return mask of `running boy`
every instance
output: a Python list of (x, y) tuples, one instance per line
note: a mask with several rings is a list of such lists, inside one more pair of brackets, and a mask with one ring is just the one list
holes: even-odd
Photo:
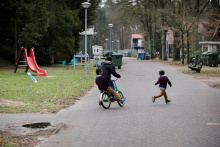
[[(122, 102), (120, 103), (124, 103), (125, 99), (126, 98), (122, 99), (121, 98), (111, 87), (110, 87), (108, 82), (106, 78), (102, 75), (103, 73), (103, 71), (99, 68), (97, 69), (96, 70), (96, 75), (97, 73), (96, 81), (97, 87), (98, 85), (99, 90), (105, 90), (109, 92), (114, 95), (117, 100), (120, 101)], [(99, 101), (99, 105), (101, 105), (100, 99)]]
[(155, 84), (155, 85), (159, 84), (159, 87), (161, 91), (161, 93), (155, 96), (152, 96), (152, 100), (154, 104), (155, 100), (155, 99), (160, 97), (164, 95), (165, 101), (167, 103), (171, 102), (171, 100), (168, 100), (167, 95), (165, 89), (166, 91), (167, 83), (170, 85), (171, 88), (172, 85), (167, 76), (164, 76), (165, 73), (164, 70), (160, 70), (159, 72), (159, 76), (160, 76), (158, 80)]

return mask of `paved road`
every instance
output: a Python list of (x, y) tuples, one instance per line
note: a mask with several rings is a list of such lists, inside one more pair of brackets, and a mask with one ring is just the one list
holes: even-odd
[[(55, 123), (62, 123), (67, 124), (68, 128), (59, 132), (58, 134), (48, 137), (40, 137), (41, 141), (38, 147), (91, 147), (152, 147), (193, 147), (220, 147), (220, 125), (207, 125), (207, 123), (220, 123), (220, 91), (209, 87), (187, 75), (183, 74), (174, 68), (161, 64), (148, 61), (138, 60), (132, 60), (124, 57), (122, 69), (117, 71), (121, 74), (122, 78), (117, 81), (118, 86), (123, 92), (127, 100), (124, 108), (120, 108), (116, 102), (111, 105), (110, 109), (106, 110), (98, 106), (98, 101), (99, 91), (95, 85), (88, 94), (77, 101), (75, 105), (56, 114), (44, 115), (39, 114), (33, 115), (29, 118), (32, 122), (37, 120), (48, 121)], [(173, 101), (169, 104), (165, 104), (164, 98), (157, 99), (155, 103), (152, 103), (151, 96), (159, 93), (159, 87), (154, 85), (158, 78), (158, 70), (165, 69), (166, 74), (172, 82), (173, 87), (167, 89), (168, 98)], [(21, 121), (22, 114), (16, 119)], [(0, 115), (3, 118), (9, 115)]]

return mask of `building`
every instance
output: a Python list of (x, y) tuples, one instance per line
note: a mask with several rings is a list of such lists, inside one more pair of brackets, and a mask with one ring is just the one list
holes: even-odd
[(198, 43), (202, 45), (202, 52), (217, 52), (217, 46), (220, 45), (220, 41), (201, 41)]
[[(98, 33), (96, 32), (94, 32), (94, 28), (88, 28), (87, 31), (87, 53), (91, 59), (93, 57), (92, 52), (92, 40), (94, 35)], [(81, 53), (85, 54), (85, 31), (79, 33), (81, 39), (80, 42), (80, 47), (79, 52), (83, 52)]]
[(131, 41), (131, 49), (136, 50), (140, 49), (144, 49), (144, 37), (140, 34), (132, 34)]

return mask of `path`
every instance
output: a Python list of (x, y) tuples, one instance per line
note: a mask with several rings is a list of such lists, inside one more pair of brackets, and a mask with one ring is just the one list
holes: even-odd
[[(207, 125), (207, 123), (220, 123), (220, 91), (209, 87), (203, 83), (192, 78), (191, 76), (183, 74), (172, 67), (144, 60), (133, 60), (126, 58), (122, 60), (125, 64), (119, 72), (122, 78), (117, 81), (118, 86), (123, 92), (127, 100), (124, 108), (120, 108), (116, 102), (112, 104), (110, 109), (106, 110), (98, 106), (98, 100), (99, 92), (96, 86), (86, 95), (76, 102), (76, 104), (56, 114), (26, 114), (16, 115), (0, 114), (1, 121), (0, 128), (8, 121), (12, 124), (18, 124), (24, 122), (23, 116), (26, 122), (48, 121), (54, 124), (62, 123), (67, 125), (67, 129), (61, 130), (58, 134), (47, 137), (38, 137), (41, 141), (38, 147), (91, 147), (144, 147), (148, 146), (161, 147), (183, 147), (202, 146), (218, 147), (220, 144), (220, 125)], [(152, 103), (151, 96), (159, 93), (159, 87), (154, 85), (158, 78), (158, 70), (165, 69), (167, 75), (174, 86), (167, 89), (168, 98), (173, 101), (166, 105), (163, 98), (157, 99), (155, 103)]]

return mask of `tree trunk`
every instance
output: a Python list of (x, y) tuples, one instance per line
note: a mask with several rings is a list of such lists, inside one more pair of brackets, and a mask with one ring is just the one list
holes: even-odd
[(17, 55), (17, 20), (15, 17), (14, 24), (14, 55), (16, 61)]
[(180, 61), (180, 50), (179, 46), (180, 42), (179, 36), (179, 32), (175, 31), (173, 31), (174, 35), (174, 42), (173, 57), (173, 61)]
[(28, 43), (26, 39), (24, 47), (27, 49), (28, 49)]
[(151, 16), (150, 16), (148, 17), (147, 18), (147, 22), (146, 20), (147, 26), (146, 24), (147, 28), (147, 34), (148, 32), (147, 38), (148, 50), (151, 54), (152, 52), (152, 41), (151, 43), (152, 39), (152, 27), (151, 20)]
[(161, 38), (162, 42), (162, 60), (167, 60), (166, 51), (166, 36), (167, 30), (163, 30), (162, 33), (162, 40)]
[(189, 65), (189, 32), (187, 32), (187, 62)]
[(51, 65), (55, 64), (54, 63), (54, 55), (52, 50), (51, 52)]
[(194, 41), (193, 45), (194, 51), (197, 51), (198, 47), (198, 34), (197, 36), (198, 32), (198, 28), (199, 16), (200, 11), (199, 7), (200, 3), (200, 0), (196, 0), (195, 9), (196, 13), (195, 11), (195, 22), (193, 27)]
[(151, 39), (149, 34), (147, 37), (147, 43), (148, 47), (147, 51), (151, 53), (152, 52), (151, 49)]
[(156, 50), (155, 47), (155, 42), (156, 28), (156, 20), (154, 17), (154, 22), (152, 30), (152, 46), (151, 59), (154, 59), (155, 57)]
[(181, 36), (182, 44), (182, 64), (184, 64), (184, 38), (183, 34), (184, 36), (183, 32), (181, 32)]
[(196, 19), (194, 26), (193, 27), (193, 37), (194, 35), (193, 40), (194, 38), (193, 45), (193, 50), (196, 51), (198, 50), (198, 34), (197, 36), (198, 32), (198, 22), (197, 24), (198, 20), (196, 17), (197, 21)]

